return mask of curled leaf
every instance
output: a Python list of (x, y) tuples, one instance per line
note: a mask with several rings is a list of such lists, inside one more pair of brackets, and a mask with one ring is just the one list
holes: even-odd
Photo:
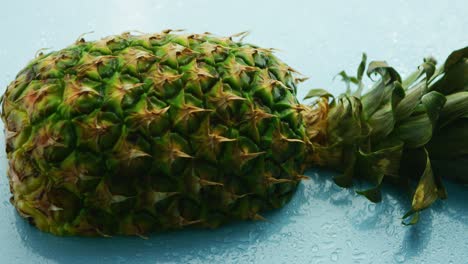
[(415, 192), (413, 196), (412, 207), (403, 217), (405, 219), (413, 215), (416, 215), (408, 222), (402, 222), (408, 224), (416, 224), (419, 218), (418, 212), (427, 208), (439, 198), (445, 198), (445, 190), (438, 179), (434, 176), (428, 152), (424, 148), (425, 162), (425, 168), (420, 178)]
[(329, 98), (334, 96), (327, 91), (323, 89), (317, 88), (318, 89), (314, 89), (310, 90), (304, 98), (304, 100), (316, 97), (322, 97)]

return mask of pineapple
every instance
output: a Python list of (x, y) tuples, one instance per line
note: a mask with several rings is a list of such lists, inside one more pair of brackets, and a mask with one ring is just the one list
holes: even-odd
[[(443, 69), (435, 71), (434, 61), (428, 59), (417, 73), (402, 82), (397, 72), (380, 61), (371, 63), (368, 73), (377, 72), (382, 76), (371, 91), (361, 96), (365, 60), (361, 64), (357, 77), (346, 79), (358, 84), (358, 89), (336, 98), (322, 90), (312, 90), (307, 97), (317, 99), (312, 105), (301, 105), (296, 98), (297, 84), (303, 80), (297, 72), (274, 56), (272, 50), (244, 43), (235, 36), (223, 38), (206, 33), (189, 35), (177, 34), (169, 30), (156, 34), (133, 35), (128, 33), (88, 42), (81, 38), (74, 44), (60, 51), (40, 55), (20, 72), (4, 93), (2, 117), (5, 124), (7, 153), (9, 161), (8, 177), (12, 194), (11, 201), (20, 214), (41, 230), (58, 235), (108, 236), (113, 235), (144, 235), (151, 232), (183, 228), (189, 226), (213, 228), (236, 219), (263, 219), (260, 212), (284, 206), (293, 195), (305, 169), (314, 166), (324, 166), (345, 172), (334, 180), (341, 186), (350, 186), (354, 178), (370, 180), (376, 187), (359, 192), (373, 201), (380, 201), (379, 188), (384, 179), (410, 183), (413, 176), (419, 181), (408, 217), (427, 207), (437, 198), (445, 195), (440, 179), (432, 171), (431, 158), (436, 156), (441, 169), (445, 164), (444, 159), (463, 159), (465, 153), (463, 148), (455, 145), (455, 153), (443, 143), (444, 135), (463, 135), (459, 123), (464, 124), (466, 112), (463, 104), (466, 82), (459, 86), (452, 86), (466, 75), (466, 49), (452, 55)], [(404, 162), (413, 159), (422, 165), (413, 171)]]

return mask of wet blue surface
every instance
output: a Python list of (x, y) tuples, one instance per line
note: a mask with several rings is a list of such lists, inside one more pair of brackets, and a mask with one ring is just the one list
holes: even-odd
[[(418, 65), (424, 56), (432, 55), (442, 61), (451, 51), (468, 44), (468, 22), (466, 1), (434, 2), (421, 1), (382, 3), (371, 1), (312, 1), (131, 1), (102, 1), (96, 2), (88, 0), (79, 2), (51, 1), (10, 1), (3, 3), (0, 12), (0, 86), (2, 91), (39, 48), (59, 49), (71, 43), (83, 32), (96, 31), (85, 38), (92, 39), (129, 30), (153, 32), (168, 28), (184, 28), (191, 32), (211, 32), (226, 36), (246, 29), (252, 32), (247, 41), (266, 47), (279, 48), (278, 57), (312, 79), (301, 85), (300, 98), (312, 87), (325, 87), (339, 94), (342, 85), (331, 78), (343, 68), (353, 72), (360, 58), (360, 53), (366, 51), (371, 59), (385, 59), (403, 74), (407, 74)], [(251, 222), (233, 223), (216, 230), (191, 230), (152, 235), (149, 239), (119, 237), (110, 239), (60, 238), (39, 232), (19, 217), (8, 201), (9, 193), (5, 170), (7, 162), (3, 151), (0, 156), (0, 263), (250, 263), (392, 263), (396, 262), (423, 263), (466, 263), (468, 258), (468, 187), (446, 183), (450, 199), (435, 204), (432, 208), (423, 212), (421, 221), (417, 226), (403, 227), (400, 218), (409, 206), (409, 197), (398, 193), (392, 187), (386, 186), (383, 203), (373, 204), (358, 196), (351, 190), (342, 189), (332, 184), (330, 171), (309, 171), (310, 180), (303, 182), (293, 199), (285, 208), (266, 214), (267, 222)], [(2, 138), (0, 148), (4, 149)]]

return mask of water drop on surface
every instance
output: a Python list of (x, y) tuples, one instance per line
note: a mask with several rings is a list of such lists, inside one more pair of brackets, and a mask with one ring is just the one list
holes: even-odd
[(367, 258), (367, 256), (365, 252), (354, 252), (352, 256), (352, 259), (356, 261), (361, 261)]
[(258, 239), (259, 235), (259, 233), (257, 232), (249, 232), (249, 239), (250, 241), (254, 241)]
[(216, 247), (213, 246), (209, 248), (211, 249), (209, 250), (211, 254), (216, 254)]
[(403, 263), (405, 260), (405, 256), (400, 253), (396, 254), (394, 258), (395, 258), (395, 261), (399, 263)]
[(332, 252), (330, 256), (330, 259), (334, 262), (338, 261), (339, 257), (338, 253), (336, 252)]
[(313, 245), (311, 249), (312, 252), (318, 252), (319, 249), (317, 245)]
[(390, 226), (387, 226), (386, 230), (386, 234), (389, 236), (393, 236), (395, 232), (395, 227), (392, 225), (388, 225)]

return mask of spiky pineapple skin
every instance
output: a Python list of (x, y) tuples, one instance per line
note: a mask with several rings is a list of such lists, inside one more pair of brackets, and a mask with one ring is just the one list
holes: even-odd
[(149, 232), (181, 228), (186, 226), (215, 227), (235, 219), (260, 219), (259, 212), (283, 206), (295, 191), (303, 170), (307, 139), (301, 113), (303, 108), (296, 99), (296, 81), (293, 70), (274, 56), (272, 51), (226, 38), (220, 38), (209, 34), (184, 35), (165, 32), (154, 34), (133, 35), (126, 33), (90, 43), (81, 39), (67, 48), (38, 57), (19, 73), (4, 95), (2, 117), (5, 123), (9, 164), (8, 176), (12, 195), (11, 201), (21, 215), (42, 230), (59, 235), (143, 235)]

